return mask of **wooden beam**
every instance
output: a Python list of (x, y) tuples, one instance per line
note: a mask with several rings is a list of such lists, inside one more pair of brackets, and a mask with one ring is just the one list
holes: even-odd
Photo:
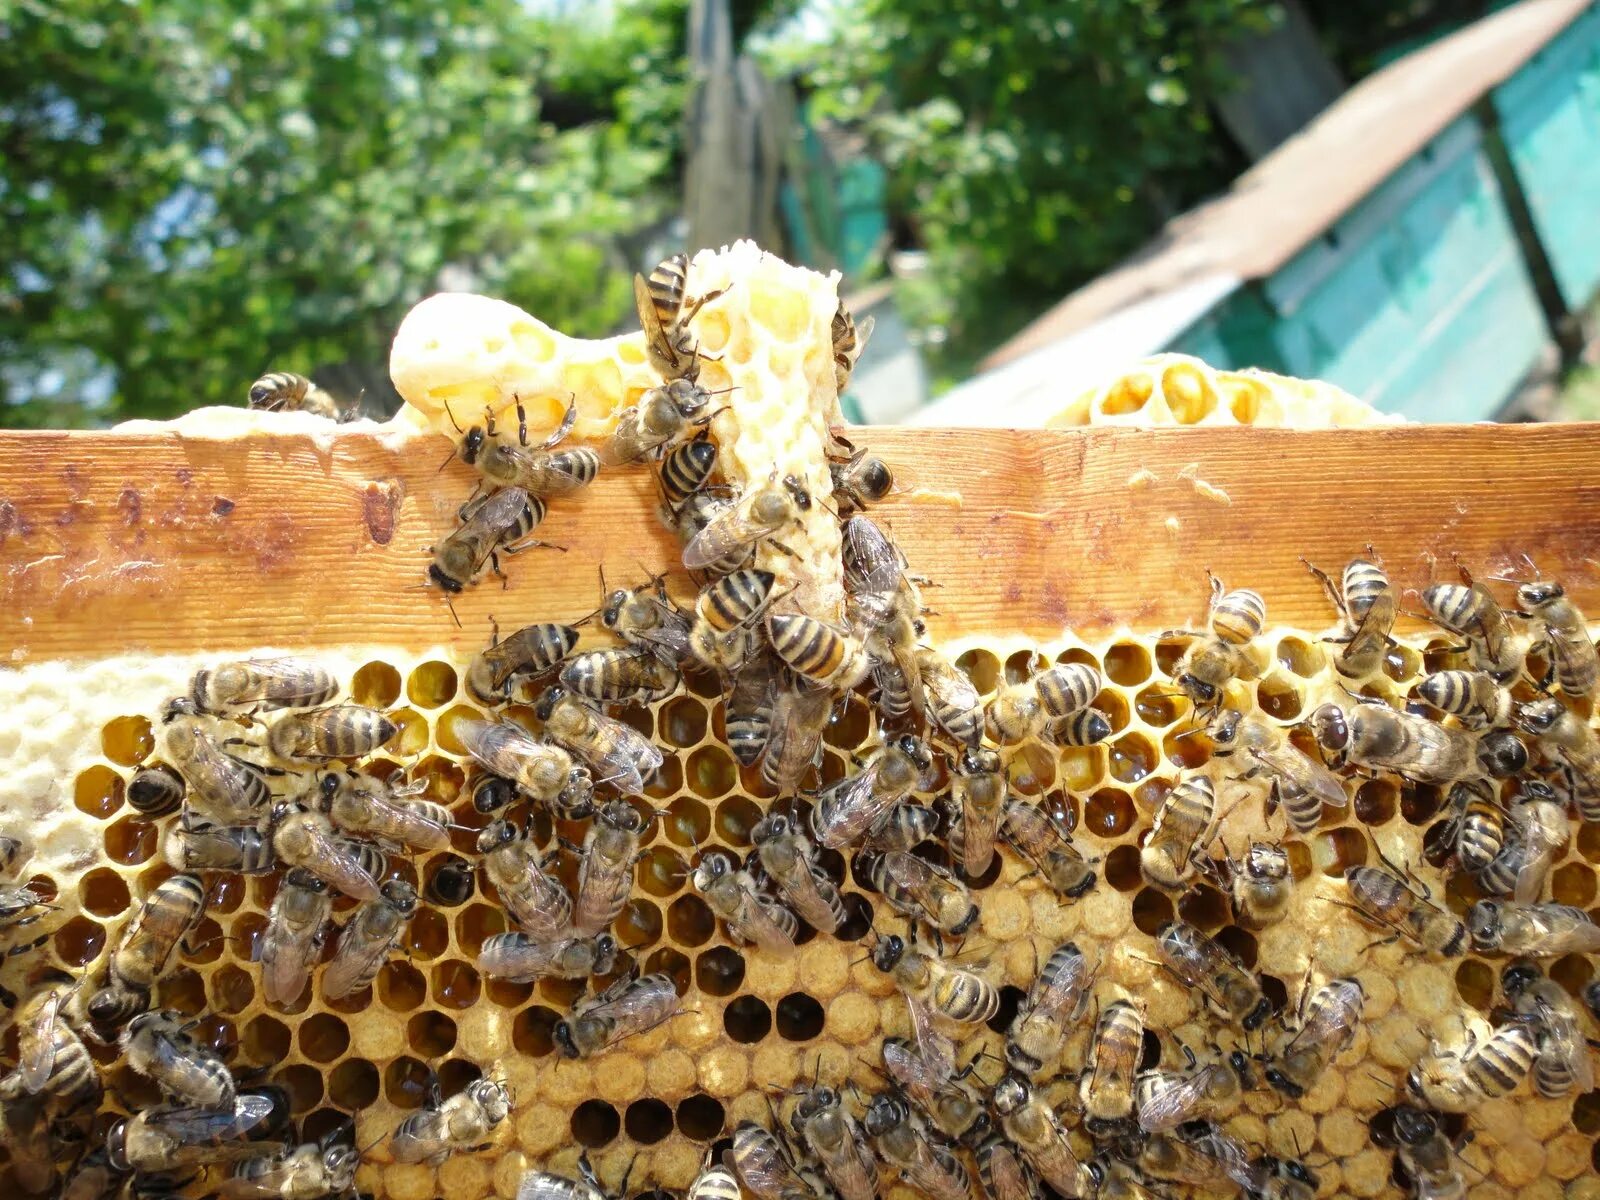
[[(1482, 426), (1296, 431), (1269, 429), (1080, 430), (868, 429), (851, 432), (898, 468), (902, 490), (878, 509), (917, 572), (932, 576), (930, 634), (938, 640), (975, 632), (1052, 639), (1071, 627), (1089, 638), (1123, 625), (1146, 632), (1198, 623), (1204, 616), (1207, 567), (1231, 586), (1255, 586), (1267, 599), (1272, 623), (1324, 629), (1334, 615), (1299, 556), (1334, 571), (1371, 541), (1401, 588), (1453, 575), (1452, 553), (1483, 575), (1517, 570), (1525, 552), (1592, 614), (1600, 613), (1600, 481), (1595, 472), (1600, 426)], [(8, 433), (0, 436), (0, 646), (12, 662), (128, 652), (238, 651), (266, 645), (389, 644), (413, 649), (482, 646), (492, 613), (503, 629), (536, 620), (577, 618), (597, 607), (601, 562), (609, 580), (634, 582), (675, 562), (677, 548), (655, 518), (652, 479), (643, 468), (610, 471), (579, 497), (554, 503), (540, 534), (567, 550), (534, 549), (508, 562), (508, 587), (490, 577), (455, 600), (459, 629), (437, 590), (421, 587), (430, 545), (449, 529), (474, 480), (461, 464), (436, 471), (449, 446), (441, 439), (343, 430), (322, 442), (306, 436), (257, 434), (213, 442), (164, 433)]]

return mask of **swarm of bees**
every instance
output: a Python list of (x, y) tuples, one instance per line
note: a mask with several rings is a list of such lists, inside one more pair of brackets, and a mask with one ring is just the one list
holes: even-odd
[[(381, 1144), (388, 1162), (431, 1165), (494, 1146), (517, 1098), (492, 1072), (445, 1096), (436, 1079), (421, 1107), (392, 1128), (297, 1138), (281, 1086), (234, 1075), (185, 1014), (154, 1006), (156, 985), (200, 929), (219, 877), (278, 876), (255, 968), (269, 1006), (359, 997), (400, 948), (419, 910), (480, 892), (497, 900), (506, 928), (483, 938), (476, 966), (491, 981), (569, 980), (583, 988), (549, 1033), (558, 1056), (595, 1061), (693, 1007), (687, 977), (640, 968), (617, 932), (656, 811), (646, 795), (664, 752), (608, 708), (666, 701), (692, 676), (717, 680), (729, 751), (776, 795), (750, 830), (747, 857), (707, 849), (687, 882), (747, 955), (787, 957), (813, 935), (852, 941), (901, 998), (909, 1034), (881, 1041), (872, 1092), (818, 1074), (769, 1099), (770, 1121), (742, 1121), (706, 1154), (690, 1200), (869, 1200), (902, 1183), (937, 1200), (1176, 1196), (1192, 1189), (1272, 1200), (1310, 1200), (1320, 1164), (1247, 1142), (1228, 1127), (1251, 1096), (1298, 1105), (1356, 1041), (1369, 997), (1360, 980), (1310, 964), (1296, 991), (1278, 994), (1227, 945), (1181, 915), (1130, 939), (1129, 951), (1194, 996), (1211, 1036), (1195, 1046), (1150, 1023), (1142, 999), (1102, 977), (1103, 960), (1068, 939), (1044, 952), (1023, 995), (1005, 998), (984, 960), (983, 892), (1009, 856), (1068, 906), (1099, 889), (1106, 866), (1075, 844), (1072, 816), (1014, 791), (1007, 766), (1024, 742), (1088, 748), (1113, 736), (1097, 667), (1042, 659), (1006, 679), (988, 702), (963, 668), (926, 640), (921, 586), (887, 528), (866, 513), (895, 486), (891, 467), (839, 437), (831, 449), (831, 497), (779, 476), (740, 495), (721, 482), (690, 318), (721, 293), (690, 296), (684, 256), (659, 265), (636, 289), (649, 360), (660, 376), (601, 449), (561, 448), (577, 410), (539, 447), (530, 447), (520, 403), (515, 443), (489, 416), (463, 429), (455, 454), (482, 477), (425, 573), (449, 595), (530, 545), (547, 503), (626, 463), (653, 467), (664, 525), (681, 539), (683, 572), (602, 589), (598, 610), (495, 635), (462, 674), (466, 692), (491, 718), (455, 722), (482, 828), (468, 831), (404, 769), (387, 774), (372, 761), (400, 732), (385, 712), (341, 700), (345, 683), (314, 661), (263, 658), (209, 666), (160, 712), (158, 755), (128, 782), (129, 807), (164, 824), (163, 853), (174, 870), (125, 921), (95, 977), (40, 980), (26, 996), (11, 996), (17, 1065), (0, 1079), (0, 1127), (16, 1179), (30, 1193), (57, 1186), (59, 1162), (73, 1159), (62, 1195), (193, 1193), (282, 1200), (353, 1194), (361, 1157)], [(1466, 574), (1421, 593), (1425, 613), (1460, 643), (1454, 665), (1426, 675), (1402, 707), (1357, 691), (1288, 727), (1255, 712), (1238, 687), (1264, 675), (1265, 599), (1212, 579), (1207, 616), (1168, 672), (1216, 765), (1188, 772), (1158, 800), (1135, 859), (1142, 884), (1175, 899), (1214, 885), (1240, 928), (1265, 930), (1285, 921), (1299, 887), (1285, 843), (1349, 804), (1351, 779), (1387, 777), (1445, 793), (1444, 817), (1429, 831), (1428, 861), (1468, 875), (1482, 896), (1459, 916), (1402, 860), (1348, 866), (1326, 896), (1329, 912), (1423, 958), (1503, 955), (1502, 1007), (1460, 1040), (1423, 1045), (1371, 1130), (1406, 1194), (1436, 1200), (1466, 1194), (1472, 1113), (1525, 1085), (1547, 1099), (1591, 1092), (1600, 983), (1580, 1002), (1541, 965), (1566, 955), (1600, 955), (1600, 931), (1582, 908), (1553, 901), (1549, 875), (1579, 821), (1600, 822), (1600, 742), (1586, 716), (1600, 669), (1584, 618), (1552, 580), (1519, 580), (1513, 609)], [(838, 513), (844, 550), (845, 611), (795, 612), (754, 551), (777, 546), (814, 504)], [(1338, 611), (1334, 664), (1352, 682), (1372, 674), (1388, 651), (1400, 601), (1373, 552), (1334, 579), (1312, 567)], [(164, 1098), (91, 1130), (106, 1089), (90, 1047), (112, 1045)], [(839, 778), (822, 776), (823, 736), (854, 696), (871, 700), (880, 736)], [(608, 1189), (582, 1155), (576, 1177), (535, 1169), (522, 1180), (518, 1200), (621, 1200), (629, 1178)], [(47, 903), (23, 883), (0, 885), (1, 953), (27, 955)], [(466, 832), (475, 857), (418, 891), (401, 867), (406, 856), (458, 847)], [(833, 323), (836, 381), (843, 388), (865, 336), (842, 305)], [(1246, 845), (1226, 845), (1227, 815), (1251, 797), (1264, 802)], [(853, 921), (845, 875), (881, 898), (874, 927)], [(26, 847), (0, 840), (0, 873), (18, 878)], [(998, 1056), (974, 1045), (987, 1027), (1003, 1036)], [(579, 648), (592, 622), (613, 644)]]

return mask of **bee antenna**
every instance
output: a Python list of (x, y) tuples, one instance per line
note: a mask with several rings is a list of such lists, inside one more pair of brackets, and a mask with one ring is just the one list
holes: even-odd
[(450, 597), (446, 594), (445, 601), (457, 629), (461, 629), (462, 625), (458, 615), (454, 607), (453, 602)]
[(449, 404), (448, 399), (445, 399), (444, 405), (447, 415), (452, 425), (458, 433), (465, 433), (459, 425), (454, 416)]

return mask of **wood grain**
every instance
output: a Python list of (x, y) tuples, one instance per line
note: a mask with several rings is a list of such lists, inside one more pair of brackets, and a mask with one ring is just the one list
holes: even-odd
[[(1600, 426), (1414, 427), (1307, 432), (1266, 429), (1079, 430), (867, 429), (851, 433), (898, 467), (903, 489), (878, 509), (915, 568), (941, 585), (928, 593), (934, 639), (975, 632), (1054, 638), (1070, 627), (1092, 637), (1118, 625), (1149, 633), (1202, 620), (1208, 567), (1231, 586), (1255, 586), (1267, 599), (1272, 622), (1324, 628), (1334, 616), (1299, 556), (1333, 571), (1372, 541), (1400, 587), (1415, 588), (1453, 573), (1452, 553), (1483, 575), (1516, 570), (1525, 552), (1592, 614), (1600, 613)], [(362, 432), (339, 432), (327, 446), (297, 434), (208, 441), (167, 434), (15, 433), (0, 435), (0, 646), (11, 659), (361, 644), (474, 649), (485, 643), (490, 613), (506, 628), (540, 619), (573, 619), (596, 608), (602, 561), (609, 580), (631, 582), (675, 562), (677, 549), (654, 518), (652, 481), (642, 468), (609, 472), (579, 497), (554, 504), (540, 534), (566, 550), (534, 549), (508, 562), (509, 587), (490, 578), (455, 600), (459, 629), (436, 590), (420, 587), (431, 543), (449, 529), (473, 479), (460, 464), (436, 471), (448, 445), (428, 436), (401, 444)]]

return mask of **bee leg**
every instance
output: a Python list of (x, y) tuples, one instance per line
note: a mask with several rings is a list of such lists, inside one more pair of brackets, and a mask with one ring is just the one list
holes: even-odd
[(525, 448), (528, 444), (527, 433), (527, 423), (525, 409), (518, 396), (515, 404), (518, 420), (518, 427), (519, 445)]
[(7, 988), (0, 986), (0, 1005), (8, 1009), (14, 1009), (17, 1005), (19, 1001), (18, 997)]

